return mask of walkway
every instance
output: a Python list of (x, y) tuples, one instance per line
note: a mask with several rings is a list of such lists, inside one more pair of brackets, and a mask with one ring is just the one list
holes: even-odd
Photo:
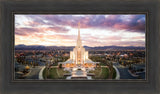
[(26, 75), (25, 74), (25, 79), (39, 79), (39, 73), (43, 66), (36, 66), (35, 68), (31, 68), (29, 73)]
[(45, 66), (43, 66), (40, 71), (39, 74), (39, 80), (43, 80), (44, 79), (43, 76), (43, 72), (45, 68)]
[(118, 69), (116, 69), (118, 68), (113, 65), (113, 67), (116, 71), (116, 78), (114, 79), (118, 79), (116, 80), (120, 79), (120, 74)]
[(69, 76), (65, 79), (69, 79), (80, 80), (85, 80), (86, 79), (91, 80), (93, 78), (91, 76), (87, 76), (87, 73), (86, 68), (82, 67), (74, 67), (71, 72), (71, 76)]
[(78, 68), (76, 67), (72, 69), (72, 74), (71, 72), (72, 75), (70, 76), (75, 77), (87, 77), (87, 73), (85, 68)]

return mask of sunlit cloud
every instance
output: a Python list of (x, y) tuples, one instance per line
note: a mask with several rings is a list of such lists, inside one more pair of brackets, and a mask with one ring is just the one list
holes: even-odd
[(81, 15), (22, 15), (18, 14), (20, 15), (15, 15), (15, 45), (23, 44), (28, 45), (35, 45), (56, 46), (75, 46), (78, 32), (78, 28), (77, 23), (80, 22), (80, 30), (83, 46), (107, 46), (113, 45), (118, 46), (145, 46), (145, 15), (139, 15), (141, 14), (133, 15)]

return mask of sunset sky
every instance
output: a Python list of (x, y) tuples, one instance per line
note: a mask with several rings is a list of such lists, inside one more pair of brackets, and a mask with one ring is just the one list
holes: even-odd
[(131, 15), (124, 14), (126, 15), (119, 15), (115, 14), (111, 15), (112, 14), (106, 15), (39, 15), (35, 14), (31, 15), (27, 14), (23, 15), (17, 14), (15, 16), (15, 45), (23, 44), (26, 45), (34, 45), (55, 46), (75, 46), (76, 44), (77, 37), (78, 31), (78, 27), (77, 25), (79, 21), (80, 23), (80, 30), (82, 42), (83, 47), (84, 46), (89, 46), (93, 47), (98, 46), (109, 46), (113, 45), (118, 46), (145, 46), (145, 15), (141, 14)]

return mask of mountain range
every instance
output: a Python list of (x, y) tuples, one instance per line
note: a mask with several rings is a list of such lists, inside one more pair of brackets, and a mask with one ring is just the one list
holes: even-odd
[[(22, 45), (17, 45), (15, 46), (15, 50), (42, 50), (57, 49), (71, 50), (75, 47), (73, 46), (49, 46), (35, 45), (28, 45), (20, 44)], [(131, 46), (99, 46), (95, 47), (83, 46), (86, 50), (145, 50), (145, 47), (141, 47)]]

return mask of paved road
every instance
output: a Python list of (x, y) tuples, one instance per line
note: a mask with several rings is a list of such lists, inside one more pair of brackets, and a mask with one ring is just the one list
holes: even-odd
[(112, 64), (115, 65), (115, 68), (116, 66), (119, 71), (120, 75), (120, 79), (138, 79), (138, 78), (131, 75), (128, 71), (128, 67), (124, 67), (118, 63), (116, 62)]
[(35, 68), (31, 68), (31, 71), (27, 74), (25, 79), (39, 79), (39, 73), (43, 66), (36, 66)]

